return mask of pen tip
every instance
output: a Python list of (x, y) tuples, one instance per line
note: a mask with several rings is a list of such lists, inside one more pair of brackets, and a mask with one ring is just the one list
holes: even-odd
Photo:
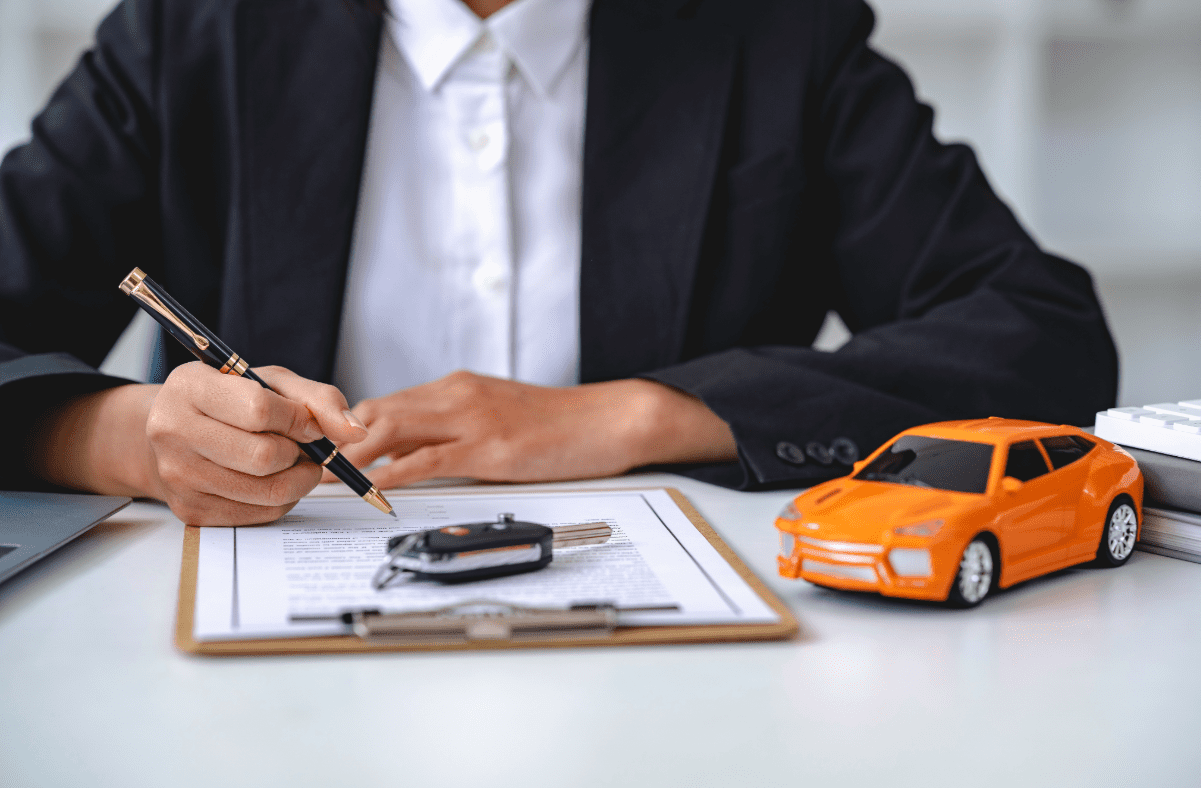
[(399, 519), (390, 504), (378, 489), (373, 485), (366, 493), (362, 495), (363, 499), (382, 512), (386, 514), (390, 514), (394, 519)]

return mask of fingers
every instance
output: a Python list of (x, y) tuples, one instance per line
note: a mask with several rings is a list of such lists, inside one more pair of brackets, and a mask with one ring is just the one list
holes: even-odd
[(511, 443), (504, 439), (504, 432), (530, 415), (528, 396), (533, 387), (465, 372), (456, 372), (438, 380), (376, 399), (364, 401), (354, 409), (371, 431), (369, 436), (359, 444), (344, 449), (345, 456), (359, 467), (365, 467), (382, 457), (393, 457), (393, 462), (367, 474), (376, 484), (392, 487), (434, 477), (473, 476), (498, 480), (514, 473), (506, 464), (486, 461)]
[(342, 453), (357, 467), (367, 466), (384, 456), (397, 457), (408, 454), (424, 446), (445, 442), (447, 438), (433, 436), (423, 437), (403, 437), (397, 434), (398, 431), (378, 424), (370, 433), (369, 437), (361, 443), (345, 447)]
[(627, 387), (605, 384), (568, 388), (543, 387), (462, 372), (420, 386), (360, 404), (356, 409), (371, 431), (369, 436), (343, 453), (361, 468), (381, 457), (393, 458), (392, 462), (367, 474), (378, 486), (389, 488), (430, 478), (469, 477), (493, 481), (535, 481), (608, 475), (632, 468), (630, 444), (634, 435), (627, 425), (640, 423), (643, 400)]
[(308, 461), (300, 461), (285, 470), (262, 477), (231, 470), (197, 456), (174, 452), (159, 460), (159, 473), (167, 490), (166, 501), (178, 517), (191, 525), (248, 525), (278, 519), (316, 486), (322, 469)]
[(145, 422), (146, 434), (154, 459), (157, 496), (166, 501), (184, 521), (199, 524), (245, 524), (267, 522), (278, 518), (320, 481), (322, 469), (302, 458), (298, 442), (312, 442), (327, 433), (341, 441), (361, 441), (367, 431), (345, 416), (345, 400), (335, 388), (301, 378), (282, 368), (259, 369), (264, 379), (286, 391), (288, 397), (264, 388), (255, 381), (219, 373), (197, 362), (177, 368), (156, 395)]
[(255, 372), (284, 398), (302, 407), (318, 426), (320, 432), (339, 444), (360, 442), (368, 436), (368, 430), (358, 416), (351, 412), (344, 396), (336, 387), (304, 378), (284, 368), (274, 366), (257, 368)]
[[(358, 447), (361, 462), (389, 455), (395, 461), (368, 474), (378, 486), (389, 488), (431, 478), (465, 477), (510, 482), (590, 478), (620, 473), (661, 457), (718, 459), (733, 454), (733, 440), (728, 427), (699, 401), (656, 383), (637, 380), (617, 381), (566, 388), (544, 387), (460, 372), (411, 390), (363, 404), (362, 413), (372, 435)], [(693, 403), (722, 429), (712, 429), (700, 418), (684, 417)]]
[(169, 492), (167, 502), (183, 522), (195, 525), (234, 525), (270, 522), (283, 515), (317, 484), (320, 478), (320, 467), (306, 461), (299, 462), (289, 468), (266, 477), (253, 476), (226, 468), (198, 457), (188, 457), (179, 452), (160, 461), (159, 472)]
[(460, 443), (445, 442), (421, 447), (383, 467), (373, 470), (366, 475), (380, 489), (394, 488), (414, 483), (425, 479), (474, 476), (467, 470), (470, 463), (469, 448)]
[(164, 388), (181, 400), (179, 404), (189, 406), (212, 419), (247, 432), (270, 432), (285, 436), (299, 442), (310, 442), (321, 437), (321, 428), (303, 404), (291, 401), (278, 394), (265, 389), (254, 381), (230, 375), (223, 375), (197, 361), (177, 368), (168, 378)]
[(311, 462), (300, 462), (291, 467), (266, 477), (257, 477), (212, 464), (197, 482), (196, 487), (201, 492), (219, 496), (231, 501), (262, 507), (275, 508), (292, 505), (314, 488), (320, 481), (320, 468)]
[(167, 502), (174, 514), (185, 524), (196, 526), (240, 526), (265, 524), (275, 521), (291, 510), (295, 503), (277, 507), (262, 507), (235, 502), (215, 495), (196, 493), (185, 502), (181, 500), (168, 500)]
[(210, 419), (197, 419), (199, 423), (196, 429), (191, 432), (188, 448), (213, 463), (249, 476), (264, 477), (278, 473), (293, 466), (303, 455), (297, 442), (273, 433), (250, 433)]
[[(370, 438), (362, 443), (345, 447), (342, 452), (349, 461), (361, 470), (386, 457), (394, 460), (416, 451), (423, 447), (439, 445), (448, 442), (448, 439), (438, 438), (429, 438), (398, 441), (383, 430), (378, 428), (370, 432)], [(321, 481), (325, 482), (337, 481), (336, 477), (326, 468)]]
[(426, 445), (441, 443), (454, 438), (456, 433), (446, 411), (447, 400), (438, 397), (428, 384), (423, 386), (359, 404), (354, 410), (370, 430), (362, 441), (342, 449), (345, 456), (358, 467), (366, 466), (385, 456), (397, 457), (408, 454)]

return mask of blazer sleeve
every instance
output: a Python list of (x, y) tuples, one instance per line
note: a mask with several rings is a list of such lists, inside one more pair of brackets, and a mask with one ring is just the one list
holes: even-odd
[[(18, 430), (28, 430), (49, 407), (75, 396), (130, 382), (102, 375), (96, 369), (133, 315), (136, 306), (116, 288), (122, 276), (133, 267), (155, 260), (160, 247), (153, 174), (157, 143), (153, 111), (153, 71), (156, 6), (147, 0), (126, 0), (101, 23), (94, 43), (32, 123), (32, 140), (10, 151), (0, 164), (0, 412), (15, 420)], [(0, 459), (0, 485), (13, 488), (39, 486), (22, 466), (19, 452)]]
[[(816, 194), (809, 204), (823, 206), (828, 236), (811, 238), (812, 251), (830, 273), (837, 310), (854, 336), (833, 354), (795, 346), (744, 347), (706, 355), (643, 376), (696, 395), (731, 426), (739, 448), (739, 467), (675, 469), (730, 486), (757, 488), (809, 484), (848, 472), (846, 463), (815, 461), (838, 438), (850, 439), (863, 457), (903, 428), (939, 420), (999, 416), (1084, 425), (1116, 399), (1117, 356), (1088, 274), (1080, 267), (1041, 251), (989, 186), (972, 152), (963, 145), (941, 145), (932, 134), (933, 111), (916, 100), (911, 83), (899, 68), (868, 47), (873, 15), (859, 0), (830, 0), (821, 3), (812, 128), (805, 156), (818, 163), (811, 179)], [(809, 457), (802, 453), (812, 443), (819, 444)]]
[(34, 476), (24, 461), (28, 455), (30, 435), (40, 426), (50, 409), (72, 398), (133, 382), (105, 375), (70, 355), (57, 353), (25, 354), (0, 343), (0, 358), (11, 357), (6, 361), (0, 361), (0, 412), (7, 416), (6, 442), (17, 450), (6, 452), (0, 459), (0, 490), (50, 490), (58, 488)]

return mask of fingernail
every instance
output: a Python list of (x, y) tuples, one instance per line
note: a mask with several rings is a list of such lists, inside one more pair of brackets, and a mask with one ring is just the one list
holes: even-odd
[(303, 432), (303, 437), (306, 439), (305, 442), (313, 442), (318, 440), (324, 435), (317, 424), (309, 423), (305, 425)]
[(351, 426), (367, 432), (367, 428), (363, 422), (350, 410), (343, 410), (343, 414), (346, 420)]

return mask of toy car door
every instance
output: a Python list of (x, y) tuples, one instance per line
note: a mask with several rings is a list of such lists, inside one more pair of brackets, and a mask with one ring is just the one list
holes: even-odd
[[(1063, 539), (1063, 559), (1070, 558), (1068, 551), (1074, 548), (1073, 542), (1079, 541), (1077, 537), (1084, 523), (1078, 523), (1086, 480), (1089, 469), (1088, 463), (1079, 461), (1087, 453), (1085, 448), (1088, 444), (1068, 436), (1049, 436), (1039, 440), (1052, 465), (1051, 477), (1061, 491), (1059, 502), (1064, 530)], [(1082, 545), (1075, 545), (1078, 556), (1083, 561), (1096, 547), (1096, 539), (1090, 538)]]
[(1008, 447), (1003, 477), (1015, 479), (1022, 483), (1020, 488), (1012, 491), (999, 490), (998, 506), (1003, 509), (998, 521), (1001, 535), (1003, 582), (1007, 585), (1036, 575), (1058, 560), (1065, 534), (1064, 507), (1060, 487), (1052, 476), (1043, 453), (1032, 439), (1017, 442)]

